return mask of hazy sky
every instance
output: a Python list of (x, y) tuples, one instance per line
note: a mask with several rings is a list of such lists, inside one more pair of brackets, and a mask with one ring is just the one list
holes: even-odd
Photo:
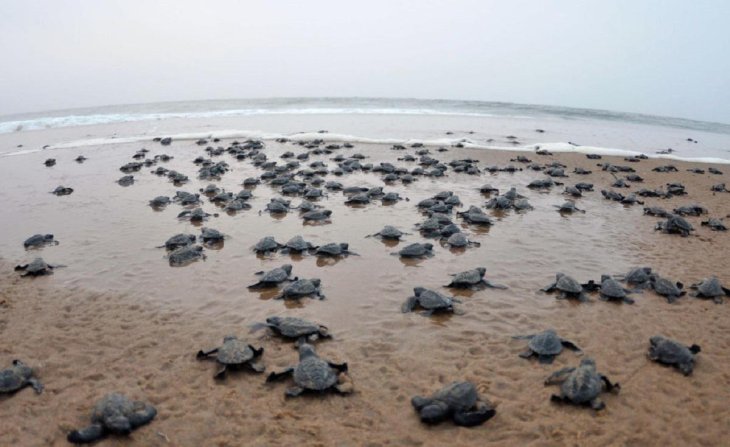
[(2, 65), (0, 72), (0, 114), (98, 105), (197, 99), (304, 96), (410, 97), (487, 100), (597, 108), (730, 122), (730, 0), (493, 0), (409, 1), (387, 0), (210, 1), (0, 0), (0, 18)]

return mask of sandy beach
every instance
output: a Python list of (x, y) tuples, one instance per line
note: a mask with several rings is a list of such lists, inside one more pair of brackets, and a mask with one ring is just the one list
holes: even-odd
[[(0, 202), (5, 210), (0, 226), (0, 368), (17, 358), (32, 366), (46, 388), (41, 396), (28, 389), (0, 398), (0, 446), (65, 446), (68, 431), (86, 424), (94, 402), (108, 392), (119, 391), (157, 406), (158, 418), (126, 439), (107, 438), (96, 445), (182, 446), (295, 445), (311, 446), (568, 445), (575, 446), (720, 445), (730, 438), (730, 301), (720, 304), (686, 295), (673, 304), (649, 290), (634, 294), (635, 305), (602, 302), (594, 293), (586, 304), (539, 292), (562, 271), (583, 282), (645, 266), (687, 286), (713, 275), (730, 285), (728, 234), (700, 225), (706, 218), (730, 216), (730, 192), (711, 192), (712, 185), (730, 182), (730, 166), (652, 158), (631, 163), (615, 155), (592, 161), (581, 153), (538, 154), (526, 152), (429, 146), (430, 156), (445, 163), (466, 158), (476, 159), (481, 175), (447, 172), (445, 177), (417, 177), (416, 182), (384, 184), (379, 173), (358, 172), (325, 178), (349, 186), (382, 187), (408, 199), (392, 204), (345, 205), (343, 192), (331, 191), (316, 203), (332, 211), (331, 224), (304, 225), (297, 209), (278, 217), (261, 211), (279, 192), (265, 182), (252, 189), (251, 209), (229, 215), (202, 195), (202, 208), (213, 215), (203, 224), (227, 235), (222, 247), (204, 249), (207, 258), (184, 267), (170, 267), (162, 243), (176, 233), (200, 234), (200, 226), (176, 219), (185, 208), (173, 203), (158, 212), (146, 205), (152, 198), (181, 190), (196, 193), (210, 183), (237, 194), (244, 179), (263, 174), (249, 159), (239, 161), (225, 153), (212, 159), (231, 166), (220, 181), (199, 180), (193, 160), (209, 146), (230, 147), (232, 138), (197, 146), (195, 139), (175, 139), (168, 147), (152, 141), (62, 147), (0, 158)], [(294, 346), (264, 330), (252, 331), (250, 326), (273, 315), (299, 316), (326, 325), (334, 338), (316, 343), (323, 358), (348, 362), (355, 393), (284, 398), (285, 384), (265, 384), (265, 376), (242, 371), (215, 382), (213, 363), (196, 361), (195, 352), (219, 345), (225, 335), (234, 334), (265, 350), (263, 361), (269, 372), (297, 362)], [(576, 343), (622, 391), (605, 397), (604, 411), (550, 403), (551, 388), (542, 383), (553, 370), (577, 365), (581, 357), (565, 351), (550, 366), (518, 357), (526, 342), (511, 337), (551, 328)], [(498, 409), (495, 417), (475, 428), (422, 424), (410, 403), (411, 396), (431, 393), (454, 380), (470, 380)], [(478, 205), (495, 221), (492, 227), (470, 226), (452, 214), (453, 221), (481, 247), (454, 250), (421, 235), (415, 226), (426, 219), (415, 204), (442, 191), (453, 191), (463, 204), (456, 212)], [(321, 279), (325, 300), (280, 301), (272, 299), (278, 291), (248, 291), (257, 271), (270, 269), (290, 262), (297, 277)], [(520, 154), (541, 165), (556, 161), (567, 165), (564, 183), (593, 182), (595, 190), (574, 201), (586, 213), (562, 214), (553, 207), (566, 201), (562, 185), (543, 191), (527, 189), (527, 183), (547, 176), (510, 161)], [(265, 235), (283, 243), (298, 234), (316, 245), (345, 241), (358, 256), (336, 259), (281, 254), (255, 255), (251, 247)], [(659, 334), (701, 347), (692, 376), (647, 360), (649, 337)], [(319, 160), (334, 168), (332, 157), (362, 154), (361, 164), (387, 162), (411, 170), (419, 164), (398, 159), (419, 149), (391, 150), (391, 144), (357, 143), (329, 154), (313, 155), (302, 166)], [(689, 238), (653, 231), (660, 218), (644, 215), (643, 206), (675, 207), (701, 203), (710, 214), (687, 218), (695, 229)], [(32, 131), (0, 135), (4, 152), (82, 139), (105, 131), (71, 128), (56, 132)], [(402, 314), (400, 307), (418, 285), (461, 299), (456, 314)], [(688, 194), (669, 198), (640, 198), (645, 204), (625, 205), (602, 198), (601, 188), (625, 193), (681, 181)], [(487, 183), (505, 192), (514, 186), (535, 208), (525, 212), (487, 210), (480, 186)], [(504, 290), (459, 291), (443, 287), (453, 273), (485, 266), (489, 280), (509, 287)], [(175, 158), (134, 172), (134, 185), (118, 186), (122, 166), (141, 148), (148, 148), (147, 159), (165, 153)], [(22, 278), (13, 268), (38, 256), (64, 267), (45, 277)], [(630, 166), (644, 179), (628, 188), (609, 188), (615, 177), (596, 163)], [(413, 242), (433, 242), (435, 257), (408, 262), (390, 254)], [(300, 144), (264, 140), (268, 160), (282, 163), (281, 154), (307, 152)], [(410, 234), (398, 244), (365, 237), (390, 224)], [(36, 233), (52, 233), (59, 245), (25, 251), (22, 241)], [(179, 186), (149, 172), (159, 166), (186, 174), (191, 181)], [(484, 168), (511, 164), (523, 171), (490, 173)], [(61, 184), (75, 189), (71, 195), (58, 197), (48, 192)], [(679, 172), (659, 173), (653, 167), (674, 164)], [(593, 171), (588, 175), (572, 174), (575, 167)], [(57, 159), (54, 167), (43, 166), (47, 158)], [(89, 158), (82, 164), (73, 161), (80, 154)], [(705, 169), (704, 175), (686, 171), (692, 168)], [(723, 175), (706, 172), (714, 165)]]

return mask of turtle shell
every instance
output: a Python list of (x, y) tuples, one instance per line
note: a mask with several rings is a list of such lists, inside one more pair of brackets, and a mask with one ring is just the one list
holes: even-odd
[(456, 412), (468, 410), (474, 407), (478, 399), (478, 392), (475, 386), (469, 382), (453, 382), (435, 393), (431, 397), (432, 399), (446, 403), (450, 409)]
[(580, 283), (570, 276), (559, 273), (556, 278), (557, 280), (555, 287), (559, 290), (569, 293), (582, 293), (583, 289)]
[(297, 338), (313, 334), (319, 333), (321, 326), (303, 319), (292, 317), (271, 317), (267, 319), (267, 323), (276, 328), (281, 335), (291, 338)]
[(694, 360), (694, 356), (688, 347), (676, 341), (659, 336), (655, 336), (650, 338), (650, 355), (658, 361), (667, 364), (691, 364)]
[(450, 285), (474, 285), (479, 283), (483, 278), (486, 272), (486, 268), (478, 268), (459, 273), (455, 275)]
[(618, 299), (623, 298), (627, 295), (622, 286), (619, 282), (612, 278), (607, 278), (602, 281), (600, 292), (602, 295), (608, 298), (613, 298)]
[(654, 277), (653, 284), (653, 288), (656, 293), (663, 296), (679, 296), (682, 292), (677, 286), (676, 284), (665, 278), (661, 277)]
[(460, 248), (468, 246), (470, 241), (462, 232), (458, 232), (453, 234), (448, 238), (446, 242), (451, 246), (456, 248)]
[(290, 275), (292, 270), (292, 266), (290, 264), (286, 264), (278, 268), (273, 269), (267, 272), (261, 277), (260, 282), (265, 283), (279, 283), (285, 281)]
[(603, 391), (603, 384), (600, 376), (596, 371), (595, 364), (592, 359), (585, 359), (581, 361), (580, 366), (574, 370), (562, 384), (561, 389), (562, 394), (574, 403), (579, 404), (587, 403), (596, 398)]
[(300, 361), (300, 362), (295, 368), (293, 374), (293, 379), (297, 385), (308, 390), (321, 391), (325, 390), (335, 385), (338, 380), (338, 374), (331, 368), (327, 362), (313, 354)]
[(295, 236), (286, 243), (286, 247), (294, 251), (304, 251), (312, 248), (312, 245), (304, 240), (302, 236)]
[(0, 393), (8, 393), (13, 392), (25, 386), (31, 375), (31, 369), (27, 367), (19, 367), (15, 365), (7, 369), (0, 371)]
[(403, 257), (418, 257), (423, 256), (432, 251), (432, 244), (425, 244), (415, 243), (405, 247), (399, 251), (399, 255)]
[(165, 242), (165, 246), (168, 250), (172, 250), (192, 244), (196, 241), (196, 236), (191, 234), (185, 234), (181, 233), (175, 235), (171, 237)]
[(403, 234), (402, 232), (393, 226), (387, 225), (379, 232), (380, 236), (385, 239), (399, 239)]
[(319, 291), (320, 279), (301, 279), (293, 282), (284, 288), (283, 292), (283, 296), (292, 297), (304, 296), (313, 294)]
[(697, 295), (705, 297), (715, 297), (724, 296), (725, 293), (719, 280), (717, 277), (714, 276), (709, 278), (704, 279), (697, 287)]
[(171, 266), (179, 266), (198, 259), (203, 257), (203, 247), (196, 245), (189, 245), (177, 249), (171, 252), (168, 257), (169, 262)]
[(329, 243), (321, 246), (317, 249), (316, 254), (322, 255), (335, 256), (342, 255), (346, 250), (347, 252), (348, 245), (344, 243), (343, 244), (337, 243)]
[(528, 343), (528, 346), (531, 350), (539, 355), (559, 355), (563, 348), (561, 341), (562, 342), (554, 330), (547, 330), (533, 336)]
[(228, 365), (239, 365), (249, 361), (253, 358), (255, 354), (249, 344), (233, 336), (229, 336), (224, 339), (224, 343), (219, 349), (216, 357), (218, 362)]
[(263, 238), (254, 246), (254, 250), (258, 252), (264, 252), (273, 251), (278, 249), (279, 245), (272, 236), (268, 236)]
[(429, 310), (447, 308), (453, 305), (453, 300), (449, 297), (428, 289), (415, 288), (414, 291), (415, 295), (418, 300), (418, 304), (425, 309)]

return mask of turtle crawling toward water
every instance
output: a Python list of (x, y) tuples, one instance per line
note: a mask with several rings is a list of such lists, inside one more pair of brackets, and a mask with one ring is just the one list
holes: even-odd
[(293, 317), (285, 317), (273, 316), (267, 318), (265, 326), (269, 327), (273, 331), (277, 334), (285, 338), (295, 340), (298, 346), (305, 342), (311, 343), (316, 341), (320, 338), (330, 338), (328, 327), (299, 318)]
[(224, 337), (222, 346), (207, 351), (201, 350), (197, 353), (196, 358), (200, 360), (212, 359), (221, 365), (221, 369), (215, 374), (214, 378), (220, 380), (225, 379), (228, 369), (239, 369), (246, 366), (255, 372), (260, 373), (264, 372), (265, 367), (257, 361), (264, 351), (263, 348), (256, 348), (232, 335)]
[(578, 208), (573, 201), (565, 201), (563, 204), (559, 205), (555, 205), (553, 206), (559, 210), (557, 211), (563, 214), (570, 214), (574, 212), (578, 212), (585, 213), (585, 210), (581, 209)]
[(405, 247), (399, 251), (391, 254), (406, 258), (416, 258), (433, 257), (433, 244), (427, 243), (423, 244), (419, 243), (414, 243)]
[(673, 303), (677, 299), (687, 293), (683, 290), (683, 284), (680, 282), (673, 282), (656, 274), (652, 274), (650, 280), (650, 287), (658, 294), (665, 297), (669, 303)]
[(618, 383), (611, 383), (607, 377), (597, 372), (595, 362), (592, 358), (584, 358), (578, 367), (568, 367), (557, 371), (550, 375), (545, 381), (545, 385), (560, 384), (560, 394), (553, 394), (550, 401), (562, 403), (570, 403), (578, 405), (589, 405), (595, 410), (601, 410), (605, 408), (605, 404), (600, 399), (600, 394), (604, 391), (613, 391), (617, 392), (621, 389)]
[(588, 298), (584, 292), (584, 286), (573, 278), (563, 273), (557, 273), (555, 281), (549, 285), (540, 290), (546, 293), (551, 293), (555, 291), (558, 291), (557, 299), (576, 298), (582, 302), (588, 301)]
[(627, 295), (634, 291), (626, 289), (615, 279), (608, 275), (602, 275), (600, 285), (596, 284), (591, 280), (586, 287), (589, 289), (598, 291), (600, 299), (607, 301), (615, 300), (616, 301), (622, 301), (627, 304), (633, 304), (634, 300)]
[(423, 316), (429, 316), (435, 312), (445, 311), (450, 312), (454, 312), (454, 303), (460, 302), (456, 299), (422, 287), (416, 287), (414, 290), (414, 296), (409, 297), (402, 305), (402, 312), (405, 313), (411, 312), (417, 305), (424, 309)]
[(275, 241), (274, 237), (270, 236), (267, 236), (258, 241), (253, 248), (254, 252), (265, 255), (275, 252), (284, 246)]
[(357, 254), (349, 250), (349, 243), (329, 243), (318, 247), (315, 252), (315, 255), (325, 257), (337, 257), (344, 256), (353, 255), (357, 256)]
[(628, 273), (624, 275), (620, 275), (618, 279), (623, 281), (630, 285), (641, 288), (649, 287), (652, 276), (652, 267), (638, 267), (636, 268), (632, 268)]
[(309, 296), (312, 297), (316, 297), (322, 300), (326, 297), (321, 292), (321, 279), (297, 279), (285, 287), (280, 295), (274, 298), (277, 299), (298, 299)]
[(486, 268), (482, 267), (479, 267), (474, 269), (454, 274), (451, 282), (444, 287), (459, 288), (464, 288), (477, 289), (485, 287), (500, 289), (507, 289), (507, 286), (492, 283), (488, 280), (484, 279), (486, 272)]
[(40, 248), (46, 245), (57, 245), (60, 243), (55, 240), (53, 234), (35, 234), (24, 241), (23, 245), (26, 249), (33, 248)]
[(290, 279), (293, 266), (289, 264), (285, 264), (280, 267), (271, 270), (267, 272), (260, 271), (255, 273), (262, 276), (257, 283), (248, 286), (249, 289), (254, 289), (271, 288), (276, 287), (280, 284)]
[(203, 247), (199, 245), (187, 245), (180, 248), (176, 249), (169, 253), (168, 260), (171, 267), (178, 267), (185, 266), (193, 262), (206, 257), (203, 252)]
[(489, 401), (483, 401), (479, 396), (476, 386), (470, 382), (454, 382), (446, 386), (429, 397), (416, 396), (411, 399), (411, 404), (418, 413), (422, 422), (429, 424), (439, 423), (450, 418), (456, 425), (469, 427), (479, 425), (493, 417), (497, 413), (494, 407)]
[(654, 336), (650, 338), (650, 345), (648, 355), (650, 359), (659, 363), (677, 367), (686, 377), (692, 373), (694, 365), (694, 355), (702, 351), (699, 345), (694, 344), (690, 346), (686, 346), (676, 341), (660, 336)]
[(6, 394), (13, 393), (27, 386), (31, 386), (38, 395), (43, 392), (43, 386), (40, 381), (33, 377), (33, 372), (32, 368), (26, 365), (21, 360), (13, 360), (12, 365), (8, 368), (0, 371), (0, 394)]
[(299, 363), (282, 371), (270, 373), (266, 381), (272, 382), (291, 375), (296, 386), (288, 388), (284, 394), (288, 397), (296, 397), (305, 392), (323, 392), (332, 390), (342, 394), (350, 394), (353, 390), (347, 374), (348, 368), (347, 363), (338, 364), (321, 359), (312, 345), (306, 343), (299, 345)]
[(442, 244), (448, 248), (457, 249), (463, 249), (469, 247), (480, 247), (481, 245), (479, 242), (473, 241), (468, 238), (465, 234), (459, 231), (459, 232), (454, 233), (447, 237), (442, 238)]
[(555, 357), (561, 353), (564, 347), (577, 352), (581, 352), (580, 348), (570, 341), (560, 338), (554, 329), (549, 329), (542, 332), (535, 334), (518, 336), (514, 336), (515, 339), (525, 339), (529, 340), (527, 349), (518, 356), (527, 359), (536, 355), (540, 363), (547, 364), (552, 363)]
[(678, 234), (684, 237), (689, 236), (694, 229), (690, 223), (682, 217), (677, 215), (669, 215), (666, 221), (656, 223), (655, 229), (668, 234)]
[(25, 264), (18, 265), (13, 269), (16, 271), (22, 271), (21, 276), (41, 276), (48, 275), (52, 274), (54, 269), (62, 266), (56, 265), (51, 265), (46, 263), (42, 258), (38, 257), (29, 263)]
[(197, 238), (194, 234), (188, 234), (180, 233), (171, 237), (167, 240), (163, 246), (157, 247), (160, 248), (164, 247), (169, 251), (173, 251), (179, 248), (194, 244)]
[(133, 401), (120, 393), (110, 393), (98, 401), (92, 412), (91, 419), (92, 424), (88, 427), (70, 432), (67, 437), (68, 441), (75, 444), (92, 443), (110, 434), (117, 435), (128, 435), (134, 430), (150, 422), (155, 418), (157, 411), (152, 405), (141, 401)]
[(58, 196), (69, 195), (73, 193), (74, 189), (69, 187), (59, 186), (54, 189), (51, 193)]
[(299, 254), (307, 252), (318, 248), (309, 242), (305, 241), (303, 237), (298, 235), (290, 239), (284, 246), (281, 253), (294, 253)]
[(689, 286), (696, 291), (691, 294), (693, 297), (702, 298), (709, 298), (713, 299), (715, 303), (721, 304), (723, 301), (723, 296), (730, 296), (730, 289), (723, 287), (716, 275), (703, 280), (699, 283)]
[(410, 234), (411, 233), (405, 233), (399, 230), (395, 227), (390, 225), (386, 225), (385, 227), (378, 232), (371, 235), (365, 237), (378, 237), (385, 240), (400, 240), (402, 236)]

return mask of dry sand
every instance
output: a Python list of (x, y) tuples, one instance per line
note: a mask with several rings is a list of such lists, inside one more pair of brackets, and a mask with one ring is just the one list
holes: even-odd
[[(688, 218), (698, 231), (688, 239), (652, 231), (658, 219), (643, 215), (641, 206), (628, 207), (602, 199), (599, 191), (614, 179), (581, 154), (529, 155), (540, 164), (554, 160), (594, 170), (590, 176), (570, 175), (565, 184), (588, 181), (598, 190), (576, 201), (587, 213), (563, 217), (551, 207), (564, 201), (561, 187), (541, 194), (524, 186), (544, 174), (527, 171), (476, 176), (458, 175), (384, 187), (411, 199), (391, 206), (346, 207), (341, 193), (332, 193), (320, 202), (334, 211), (331, 225), (303, 226), (296, 211), (279, 220), (258, 212), (276, 192), (263, 184), (254, 190), (253, 209), (230, 217), (223, 213), (205, 224), (229, 235), (221, 250), (207, 250), (207, 259), (182, 268), (169, 268), (162, 250), (154, 248), (175, 233), (200, 230), (175, 218), (182, 208), (175, 204), (158, 213), (145, 205), (154, 196), (203, 187), (191, 162), (203, 149), (187, 140), (165, 147), (152, 143), (66, 149), (0, 159), (0, 201), (5, 209), (0, 228), (0, 366), (18, 357), (34, 367), (47, 388), (40, 397), (28, 389), (0, 399), (0, 446), (64, 446), (67, 431), (85, 424), (93, 401), (113, 390), (152, 402), (160, 413), (155, 421), (124, 439), (106, 439), (97, 445), (183, 446), (292, 445), (350, 446), (527, 445), (720, 445), (730, 439), (730, 312), (727, 304), (686, 297), (671, 305), (650, 291), (637, 296), (635, 305), (562, 301), (538, 292), (561, 270), (583, 281), (645, 265), (687, 285), (713, 274), (730, 284), (730, 268), (727, 263), (728, 236), (699, 226), (700, 218)], [(216, 384), (213, 363), (196, 361), (196, 350), (218, 345), (225, 334), (237, 334), (265, 348), (264, 361), (270, 371), (296, 361), (294, 347), (264, 331), (249, 333), (249, 324), (282, 314), (305, 317), (327, 325), (335, 338), (317, 345), (322, 357), (348, 362), (356, 393), (345, 397), (333, 395), (284, 399), (285, 384), (266, 385), (263, 376), (241, 371)], [(424, 241), (413, 226), (424, 219), (414, 204), (442, 190), (453, 190), (466, 205), (483, 205), (486, 199), (476, 189), (485, 182), (505, 190), (514, 185), (536, 208), (526, 213), (492, 213), (498, 222), (487, 231), (464, 227), (482, 246), (461, 252), (437, 246), (434, 258), (406, 264), (389, 254), (409, 242)], [(623, 385), (620, 395), (606, 395), (604, 412), (551, 404), (543, 379), (552, 371), (578, 363), (580, 357), (565, 351), (549, 366), (518, 358), (525, 344), (510, 337), (551, 327), (596, 359), (599, 370)], [(446, 423), (432, 428), (422, 425), (408, 402), (413, 395), (430, 393), (452, 380), (473, 380), (485, 397), (497, 404), (497, 415), (482, 426), (469, 429)], [(486, 266), (489, 278), (510, 288), (458, 294), (463, 302), (457, 315), (428, 317), (400, 313), (400, 305), (417, 285), (443, 290), (449, 273)], [(631, 164), (646, 181), (631, 190), (680, 180), (688, 189), (688, 196), (646, 201), (667, 208), (700, 201), (715, 218), (730, 214), (730, 193), (709, 193), (710, 185), (730, 181), (730, 167), (723, 176), (689, 174), (684, 169), (704, 165), (673, 162), (681, 172), (667, 175), (650, 171), (667, 160), (646, 160)], [(299, 306), (270, 299), (273, 294), (248, 291), (245, 286), (255, 281), (253, 272), (278, 266), (292, 262), (295, 276), (322, 278), (325, 301), (303, 300)], [(259, 238), (270, 234), (282, 243), (298, 233), (314, 243), (347, 242), (360, 256), (327, 263), (314, 257), (256, 256), (249, 249)], [(192, 182), (179, 188), (143, 169), (134, 185), (124, 189), (113, 182), (124, 174), (117, 171), (141, 146), (176, 157), (164, 166), (190, 175)], [(693, 376), (647, 361), (648, 338), (657, 333), (702, 346)], [(20, 278), (11, 268), (38, 255), (67, 267), (46, 278)], [(507, 163), (516, 153), (454, 149), (432, 155), (440, 159), (478, 157), (481, 166)], [(249, 162), (223, 157), (233, 168), (218, 185), (236, 193), (243, 178), (260, 174)], [(412, 168), (414, 164), (395, 161), (405, 153), (374, 145), (359, 145), (340, 153), (362, 152), (372, 162), (389, 161)], [(387, 223), (413, 233), (396, 247), (366, 237)], [(61, 245), (25, 253), (21, 242), (33, 233), (54, 233)], [(382, 186), (378, 175), (360, 173), (336, 179), (347, 185)], [(273, 161), (286, 150), (301, 152), (302, 147), (268, 142), (266, 152)], [(74, 194), (61, 198), (47, 193), (60, 183), (75, 188)], [(41, 164), (50, 155), (59, 161), (52, 169)], [(90, 158), (84, 165), (71, 161), (81, 152)], [(628, 163), (606, 156), (602, 162)], [(219, 211), (207, 201), (204, 210)]]

